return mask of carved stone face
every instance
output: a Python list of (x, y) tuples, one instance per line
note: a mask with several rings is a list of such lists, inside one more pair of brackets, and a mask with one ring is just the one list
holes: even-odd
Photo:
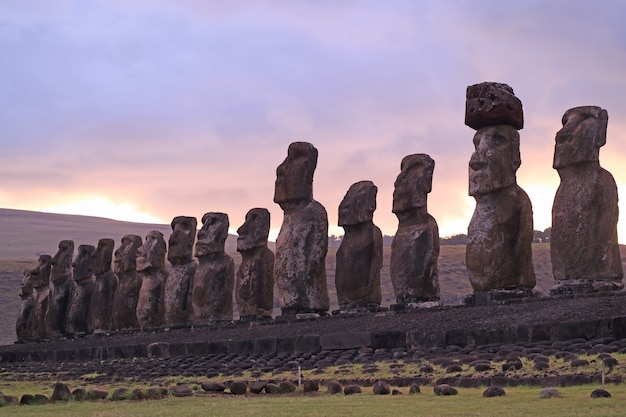
[(553, 167), (557, 169), (585, 162), (593, 162), (599, 160), (599, 148), (606, 143), (606, 133), (608, 121), (608, 113), (599, 107), (595, 106), (584, 106), (570, 109), (566, 111), (562, 119), (563, 128), (556, 133)]
[(197, 221), (195, 217), (178, 216), (173, 219), (171, 225), (173, 231), (169, 238), (168, 251), (168, 260), (173, 264), (179, 264), (179, 265), (191, 263), (194, 243), (196, 232)]
[(354, 225), (370, 221), (372, 221), (374, 212), (376, 208), (377, 187), (370, 181), (362, 181), (354, 184), (350, 187), (339, 206), (338, 221), (339, 226), (345, 226)]
[(316, 166), (318, 153), (316, 148), (312, 144), (305, 142), (295, 142), (289, 145), (287, 158), (278, 166), (276, 174), (274, 202), (279, 204), (313, 200), (313, 195), (312, 190), (313, 176)]
[(94, 263), (93, 267), (95, 275), (100, 275), (105, 273), (111, 271), (111, 264), (113, 252), (114, 244), (114, 239), (99, 239), (98, 246), (96, 252), (94, 256)]
[(427, 154), (414, 154), (404, 157), (401, 163), (401, 171), (394, 184), (393, 205), (392, 212), (399, 213), (408, 210), (427, 206), (427, 195), (432, 189), (432, 182), (434, 167), (434, 161)]
[(78, 253), (76, 258), (72, 264), (73, 272), (73, 277), (75, 281), (79, 281), (91, 277), (93, 274), (93, 270), (94, 256), (96, 248), (91, 245), (80, 245), (78, 248)]
[(61, 278), (70, 274), (71, 272), (73, 252), (74, 252), (74, 242), (71, 240), (63, 240), (59, 243), (57, 252), (54, 256), (51, 261), (52, 266), (51, 271), (51, 278), (53, 281), (57, 278)]
[(227, 214), (211, 212), (205, 214), (202, 219), (203, 226), (197, 234), (196, 255), (198, 257), (214, 253), (219, 253), (224, 252), (225, 242), (228, 235), (229, 220)]
[(52, 257), (49, 255), (40, 255), (38, 262), (38, 266), (30, 271), (29, 272), (31, 282), (33, 287), (38, 288), (38, 287), (47, 286), (49, 283), (51, 271), (51, 266)]
[(481, 196), (512, 185), (516, 183), (516, 172), (521, 163), (519, 148), (519, 134), (514, 127), (507, 125), (498, 125), (481, 128), (477, 131), (473, 139), (475, 150), (471, 157), (469, 165), (469, 196)]
[(20, 287), (20, 294), (21, 299), (25, 299), (29, 297), (33, 294), (33, 287), (30, 272), (31, 271), (25, 270), (23, 272), (23, 278)]
[(139, 271), (155, 268), (164, 268), (165, 266), (166, 243), (161, 232), (157, 231), (151, 231), (147, 234), (143, 245), (138, 250), (138, 255), (136, 261), (136, 269)]
[(246, 215), (244, 224), (236, 230), (239, 236), (237, 240), (237, 251), (244, 251), (267, 245), (267, 241), (270, 227), (270, 214), (268, 210), (263, 208), (253, 208)]
[(123, 237), (121, 241), (121, 246), (115, 251), (114, 272), (117, 274), (127, 271), (131, 271), (136, 270), (136, 261), (138, 254), (138, 250), (142, 245), (142, 241), (141, 236), (129, 234)]

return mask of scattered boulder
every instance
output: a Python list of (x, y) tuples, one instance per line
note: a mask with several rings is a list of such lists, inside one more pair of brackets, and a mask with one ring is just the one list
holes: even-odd
[(234, 381), (229, 384), (229, 389), (232, 394), (239, 395), (245, 395), (248, 389), (248, 386), (247, 382), (243, 381)]
[(280, 393), (280, 387), (277, 385), (273, 383), (267, 383), (265, 387), (265, 392), (268, 394), (276, 394)]
[(488, 371), (492, 369), (491, 363), (489, 362), (476, 362), (478, 363), (474, 363), (473, 368), (478, 372), (484, 372)]
[(604, 358), (603, 361), (604, 366), (607, 366), (609, 369), (610, 370), (619, 363), (618, 360), (612, 357), (606, 357), (608, 358)]
[(33, 395), (29, 394), (25, 394), (21, 397), (20, 401), (20, 405), (41, 405), (50, 403), (50, 399), (44, 395), (42, 394), (37, 394)]
[(446, 373), (459, 373), (463, 370), (461, 365), (457, 364), (453, 364), (446, 369)]
[(146, 399), (146, 395), (144, 391), (142, 389), (138, 388), (137, 388), (133, 390), (131, 394), (131, 399), (136, 400), (141, 400)]
[(87, 391), (83, 388), (78, 388), (72, 391), (72, 398), (76, 401), (84, 401), (88, 399), (88, 395)]
[(220, 382), (207, 381), (202, 383), (201, 386), (202, 389), (207, 392), (222, 392), (226, 389), (226, 385)]
[(414, 394), (421, 393), (421, 392), (420, 388), (418, 384), (413, 383), (413, 384), (410, 385), (409, 390), (409, 394)]
[(429, 364), (422, 364), (419, 369), (420, 371), (420, 373), (424, 373), (428, 374), (434, 372), (434, 368)]
[(12, 405), (18, 405), (20, 402), (19, 398), (18, 398), (14, 396), (9, 396), (2, 394), (0, 394), (0, 407)]
[(125, 400), (129, 398), (129, 389), (125, 388), (119, 388), (115, 390), (114, 390), (111, 396), (111, 400), (114, 401), (118, 401)]
[(573, 368), (587, 366), (589, 365), (589, 361), (588, 361), (584, 359), (576, 359), (571, 362), (571, 367)]
[(170, 393), (175, 397), (186, 397), (191, 396), (193, 395), (192, 391), (188, 385), (177, 385), (175, 386), (170, 388)]
[(304, 392), (317, 392), (319, 389), (319, 384), (315, 381), (310, 380), (306, 380), (305, 382), (304, 380), (303, 386)]
[(440, 384), (435, 386), (433, 390), (435, 395), (440, 396), (458, 395), (458, 390), (451, 386), (447, 384)]
[(362, 393), (362, 390), (360, 386), (356, 385), (348, 385), (344, 387), (344, 394), (346, 395), (350, 395)]
[(342, 392), (343, 391), (343, 387), (339, 382), (335, 380), (332, 380), (327, 383), (327, 390), (329, 394), (337, 394)]
[(533, 369), (536, 370), (541, 371), (549, 369), (550, 367), (549, 363), (541, 361), (537, 361), (533, 366)]
[(594, 389), (591, 394), (591, 398), (610, 398), (611, 396), (611, 394), (607, 391), (603, 389)]
[(507, 371), (518, 370), (522, 368), (523, 366), (522, 362), (518, 359), (515, 360), (509, 361), (505, 363), (501, 366), (503, 371)]
[(20, 400), (20, 405), (30, 405), (32, 404), (33, 396), (32, 394), (23, 394)]
[(387, 382), (383, 381), (377, 381), (373, 386), (373, 393), (376, 395), (386, 395), (390, 394), (391, 390), (390, 386)]
[(109, 395), (108, 391), (103, 388), (99, 387), (93, 387), (88, 390), (87, 394), (87, 398), (91, 400), (93, 400), (106, 399)]
[(248, 386), (250, 393), (256, 394), (260, 394), (266, 387), (267, 383), (263, 381), (253, 381), (255, 382), (251, 382)]
[(561, 392), (555, 388), (545, 388), (541, 390), (540, 394), (540, 398), (545, 399), (543, 398), (561, 397)]
[(283, 381), (279, 384), (280, 392), (283, 393), (292, 393), (296, 391), (297, 387), (293, 382), (286, 380), (287, 381)]
[(394, 395), (401, 395), (402, 393), (401, 391), (397, 389), (393, 389), (391, 392), (392, 397)]
[(503, 396), (507, 393), (505, 391), (503, 388), (494, 386), (489, 386), (483, 393), (483, 397), (487, 398)]
[(54, 387), (53, 392), (51, 399), (53, 401), (67, 401), (71, 398), (72, 394), (68, 385), (61, 382), (57, 382)]
[(146, 397), (150, 399), (158, 399), (166, 397), (168, 394), (168, 389), (164, 387), (151, 387), (153, 388), (149, 388), (147, 392)]

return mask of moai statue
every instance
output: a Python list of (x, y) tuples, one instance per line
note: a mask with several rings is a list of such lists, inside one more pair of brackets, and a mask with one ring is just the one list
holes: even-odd
[(440, 297), (440, 291), (438, 275), (439, 235), (438, 226), (435, 220), (427, 211), (427, 197), (432, 188), (432, 181), (435, 163), (429, 155), (423, 154), (413, 154), (404, 157), (401, 163), (401, 171), (394, 184), (393, 204), (392, 210), (399, 220), (398, 228), (392, 243), (390, 265), (390, 274), (398, 306), (407, 306), (428, 307), (432, 303), (438, 304)]
[(276, 253), (274, 274), (279, 294), (279, 300), (283, 315), (302, 313), (326, 314), (329, 308), (329, 299), (327, 287), (325, 262), (328, 246), (328, 220), (325, 208), (313, 198), (313, 177), (317, 162), (318, 151), (312, 144), (305, 142), (294, 142), (289, 145), (287, 158), (277, 167), (276, 176), (274, 202), (279, 204), (284, 213), (283, 222), (276, 243)]
[(37, 329), (36, 316), (36, 296), (32, 285), (30, 271), (24, 269), (20, 294), (21, 302), (20, 307), (16, 321), (16, 334), (18, 342), (27, 342), (34, 341), (37, 337), (36, 333)]
[(146, 236), (143, 244), (138, 250), (138, 256), (136, 260), (136, 268), (141, 282), (141, 286), (137, 303), (136, 313), (139, 325), (142, 329), (162, 326), (164, 323), (164, 288), (168, 275), (165, 265), (166, 244), (161, 232), (157, 231), (150, 231)]
[(47, 321), (47, 317), (49, 309), (50, 297), (50, 282), (51, 266), (52, 257), (49, 255), (41, 255), (38, 260), (38, 266), (29, 272), (30, 276), (30, 281), (35, 293), (35, 314), (36, 330), (35, 334), (37, 339), (47, 339), (50, 335)]
[(476, 207), (468, 228), (468, 240), (466, 248), (466, 265), (476, 301), (484, 297), (487, 302), (494, 299), (530, 296), (536, 281), (532, 258), (533, 222), (531, 202), (526, 193), (516, 184), (516, 172), (521, 163), (519, 129), (523, 128), (522, 102), (515, 96), (512, 88), (505, 84), (493, 83), (482, 83), (467, 87), (465, 124), (476, 130), (473, 141), (475, 149), (469, 163), (469, 195), (476, 199)]
[(341, 311), (357, 310), (362, 308), (372, 311), (377, 311), (382, 299), (380, 277), (380, 271), (382, 267), (383, 244), (381, 231), (373, 222), (373, 214), (376, 208), (377, 187), (370, 181), (360, 181), (350, 187), (339, 206), (338, 223), (345, 231), (343, 239), (336, 253), (336, 261), (335, 282), (339, 307)]
[(193, 323), (199, 324), (214, 321), (233, 321), (233, 294), (235, 277), (234, 264), (234, 259), (225, 252), (225, 242), (228, 235), (229, 220), (227, 214), (211, 212), (205, 214), (202, 218), (202, 228), (198, 231), (195, 249), (195, 254), (198, 259), (199, 265), (193, 278), (192, 299)]
[(247, 321), (259, 319), (269, 319), (272, 315), (274, 298), (273, 293), (274, 279), (273, 275), (274, 261), (274, 254), (268, 247), (267, 243), (270, 227), (270, 212), (264, 208), (252, 208), (246, 215), (244, 224), (237, 231), (239, 236), (237, 240), (237, 251), (241, 253), (242, 260), (236, 276), (236, 288), (235, 293), (241, 320)]
[(139, 235), (128, 234), (123, 237), (121, 241), (121, 245), (115, 252), (114, 267), (114, 271), (118, 279), (118, 285), (113, 296), (111, 318), (113, 330), (131, 329), (139, 327), (136, 310), (141, 284), (141, 279), (138, 275), (136, 261), (138, 254), (138, 250), (142, 245), (142, 239)]
[(623, 272), (617, 236), (618, 206), (618, 190), (613, 176), (599, 165), (599, 148), (605, 144), (608, 119), (607, 111), (595, 106), (582, 106), (566, 111), (562, 120), (563, 128), (557, 132), (553, 167), (558, 171), (561, 181), (555, 196), (552, 212), (551, 253), (552, 266), (555, 285), (551, 290), (550, 294), (564, 294), (619, 290), (623, 288)]
[(169, 239), (168, 256), (171, 266), (165, 286), (165, 297), (164, 301), (165, 323), (169, 325), (183, 325), (187, 324), (191, 314), (191, 284), (198, 265), (192, 260), (197, 221), (195, 217), (178, 216), (171, 221), (172, 233)]
[(92, 331), (88, 322), (88, 315), (95, 286), (94, 263), (96, 248), (91, 245), (79, 245), (77, 256), (72, 264), (73, 272), (73, 282), (68, 310), (67, 321), (67, 333), (73, 335), (91, 333)]
[(47, 318), (48, 328), (51, 336), (56, 337), (62, 336), (66, 334), (66, 320), (69, 303), (72, 284), (72, 263), (74, 248), (74, 242), (71, 240), (61, 240), (58, 246), (58, 250), (51, 261), (50, 289), (49, 308)]
[(94, 257), (94, 263), (93, 267), (95, 278), (95, 285), (89, 309), (89, 326), (94, 332), (98, 332), (111, 330), (112, 326), (111, 318), (113, 303), (113, 299), (118, 283), (118, 278), (113, 272), (111, 268), (114, 244), (114, 240), (104, 238), (99, 240), (97, 248)]

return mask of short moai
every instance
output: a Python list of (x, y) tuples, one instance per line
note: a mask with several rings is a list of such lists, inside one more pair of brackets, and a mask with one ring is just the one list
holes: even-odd
[(49, 255), (40, 255), (38, 261), (38, 265), (29, 272), (32, 287), (33, 287), (36, 299), (35, 302), (35, 315), (36, 329), (35, 334), (37, 339), (46, 339), (50, 337), (50, 332), (48, 326), (47, 317), (49, 309), (50, 299), (50, 282), (51, 266), (52, 257)]
[(273, 292), (274, 282), (273, 272), (274, 264), (274, 254), (268, 247), (268, 239), (270, 227), (270, 212), (264, 208), (252, 208), (246, 215), (244, 224), (238, 228), (237, 251), (241, 253), (242, 260), (236, 275), (236, 283), (235, 292), (240, 318), (243, 322), (271, 318), (274, 304)]
[(23, 274), (23, 279), (20, 288), (20, 294), (21, 301), (16, 322), (16, 334), (18, 342), (30, 342), (37, 339), (36, 306), (36, 297), (31, 278), (30, 271), (24, 269)]
[(111, 316), (112, 312), (113, 299), (118, 283), (118, 279), (112, 270), (112, 262), (114, 243), (113, 239), (104, 238), (99, 240), (94, 257), (94, 262), (93, 267), (95, 278), (95, 284), (89, 308), (89, 317), (88, 315), (89, 328), (95, 332), (99, 332), (111, 330), (112, 326)]
[(390, 274), (396, 300), (396, 307), (403, 306), (428, 307), (438, 305), (440, 298), (440, 290), (438, 273), (439, 235), (437, 222), (427, 211), (427, 198), (432, 189), (432, 182), (435, 164), (434, 160), (427, 154), (411, 154), (402, 159), (400, 172), (394, 184), (393, 203), (392, 210), (399, 220), (398, 228), (391, 245)]
[(289, 145), (287, 157), (278, 167), (276, 171), (274, 202), (279, 204), (284, 213), (283, 223), (276, 241), (276, 254), (274, 272), (274, 277), (278, 288), (280, 305), (283, 316), (301, 313), (313, 313), (325, 315), (329, 308), (329, 299), (327, 286), (325, 262), (328, 248), (328, 221), (326, 209), (318, 202), (313, 199), (313, 179), (318, 157), (318, 151), (312, 144), (305, 142), (294, 142)]
[(96, 249), (93, 245), (79, 245), (77, 255), (72, 264), (73, 280), (67, 318), (67, 333), (72, 335), (92, 333), (88, 319), (91, 302), (96, 283), (94, 272), (94, 265)]
[(476, 130), (473, 141), (475, 149), (469, 161), (469, 195), (476, 199), (476, 207), (468, 228), (468, 240), (466, 248), (466, 263), (470, 282), (474, 291), (474, 300), (484, 299), (487, 303), (492, 300), (531, 296), (536, 281), (532, 258), (533, 222), (531, 202), (524, 190), (517, 185), (516, 172), (521, 163), (519, 129), (523, 129), (523, 114), (521, 101), (515, 96), (512, 88), (505, 84), (486, 82), (467, 87), (465, 124)]
[(72, 280), (72, 263), (74, 248), (74, 242), (71, 240), (63, 240), (59, 243), (57, 253), (52, 257), (51, 264), (50, 287), (49, 308), (47, 318), (48, 328), (52, 337), (59, 337), (66, 335), (66, 320), (70, 298), (70, 294), (73, 283)]
[(171, 221), (172, 233), (169, 239), (168, 252), (167, 256), (171, 264), (168, 277), (165, 284), (164, 305), (165, 323), (169, 325), (186, 325), (192, 315), (191, 300), (191, 284), (197, 268), (197, 264), (193, 259), (193, 251), (196, 232), (197, 221), (195, 217), (177, 216)]
[(165, 265), (166, 243), (161, 232), (157, 231), (150, 231), (146, 236), (143, 244), (138, 250), (138, 255), (136, 261), (137, 272), (141, 282), (136, 311), (138, 322), (141, 328), (152, 328), (164, 325), (164, 288), (168, 275)]
[(583, 106), (567, 110), (562, 119), (563, 128), (556, 133), (553, 168), (557, 170), (561, 181), (555, 196), (552, 211), (552, 227), (550, 243), (552, 267), (555, 284), (549, 293), (556, 295), (622, 290), (623, 286), (623, 270), (618, 242), (617, 225), (619, 212), (618, 203), (618, 192), (615, 180), (611, 174), (599, 165), (599, 148), (605, 145), (608, 120), (608, 114), (606, 110), (596, 106)]
[(113, 330), (131, 329), (139, 327), (136, 310), (141, 284), (141, 279), (138, 275), (136, 261), (138, 254), (138, 250), (142, 245), (142, 239), (139, 235), (127, 234), (121, 239), (121, 246), (114, 252), (114, 272), (119, 281), (113, 297), (112, 304), (111, 321)]
[(233, 321), (233, 294), (235, 282), (235, 268), (233, 258), (225, 252), (225, 243), (228, 236), (229, 220), (227, 214), (211, 212), (205, 214), (202, 218), (202, 228), (198, 231), (195, 252), (199, 265), (193, 278), (192, 295), (193, 323), (196, 324), (217, 321)]
[(360, 181), (350, 187), (339, 206), (338, 215), (338, 225), (344, 228), (345, 233), (336, 255), (335, 283), (338, 302), (341, 311), (346, 311), (364, 309), (368, 311), (377, 311), (382, 299), (380, 277), (380, 272), (382, 267), (383, 243), (381, 230), (373, 222), (373, 214), (376, 208), (377, 188), (372, 181)]

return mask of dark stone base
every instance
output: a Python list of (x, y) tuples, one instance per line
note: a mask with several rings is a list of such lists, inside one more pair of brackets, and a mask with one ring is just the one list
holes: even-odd
[(569, 280), (556, 280), (554, 285), (550, 290), (549, 294), (552, 296), (564, 295), (587, 294), (603, 292), (618, 291), (622, 290), (624, 288), (624, 284), (620, 281), (610, 280), (576, 279)]
[(536, 297), (537, 295), (532, 289), (523, 287), (507, 287), (499, 289), (494, 289), (487, 291), (477, 291), (467, 296), (464, 301), (464, 304), (468, 306), (475, 306), (493, 304), (500, 304), (530, 297)]
[(348, 314), (371, 313), (376, 313), (382, 310), (379, 304), (373, 303), (365, 303), (361, 304), (344, 304), (339, 306), (339, 310), (336, 310), (332, 312), (333, 315), (342, 314)]
[(428, 298), (416, 299), (417, 298), (409, 299), (404, 298), (402, 302), (398, 302), (395, 304), (391, 304), (389, 308), (392, 311), (400, 311), (420, 309), (425, 309), (430, 308), (439, 307), (443, 305), (439, 299)]
[(243, 316), (236, 322), (240, 324), (259, 323), (264, 323), (273, 321), (271, 316), (255, 315), (249, 315), (247, 316)]

